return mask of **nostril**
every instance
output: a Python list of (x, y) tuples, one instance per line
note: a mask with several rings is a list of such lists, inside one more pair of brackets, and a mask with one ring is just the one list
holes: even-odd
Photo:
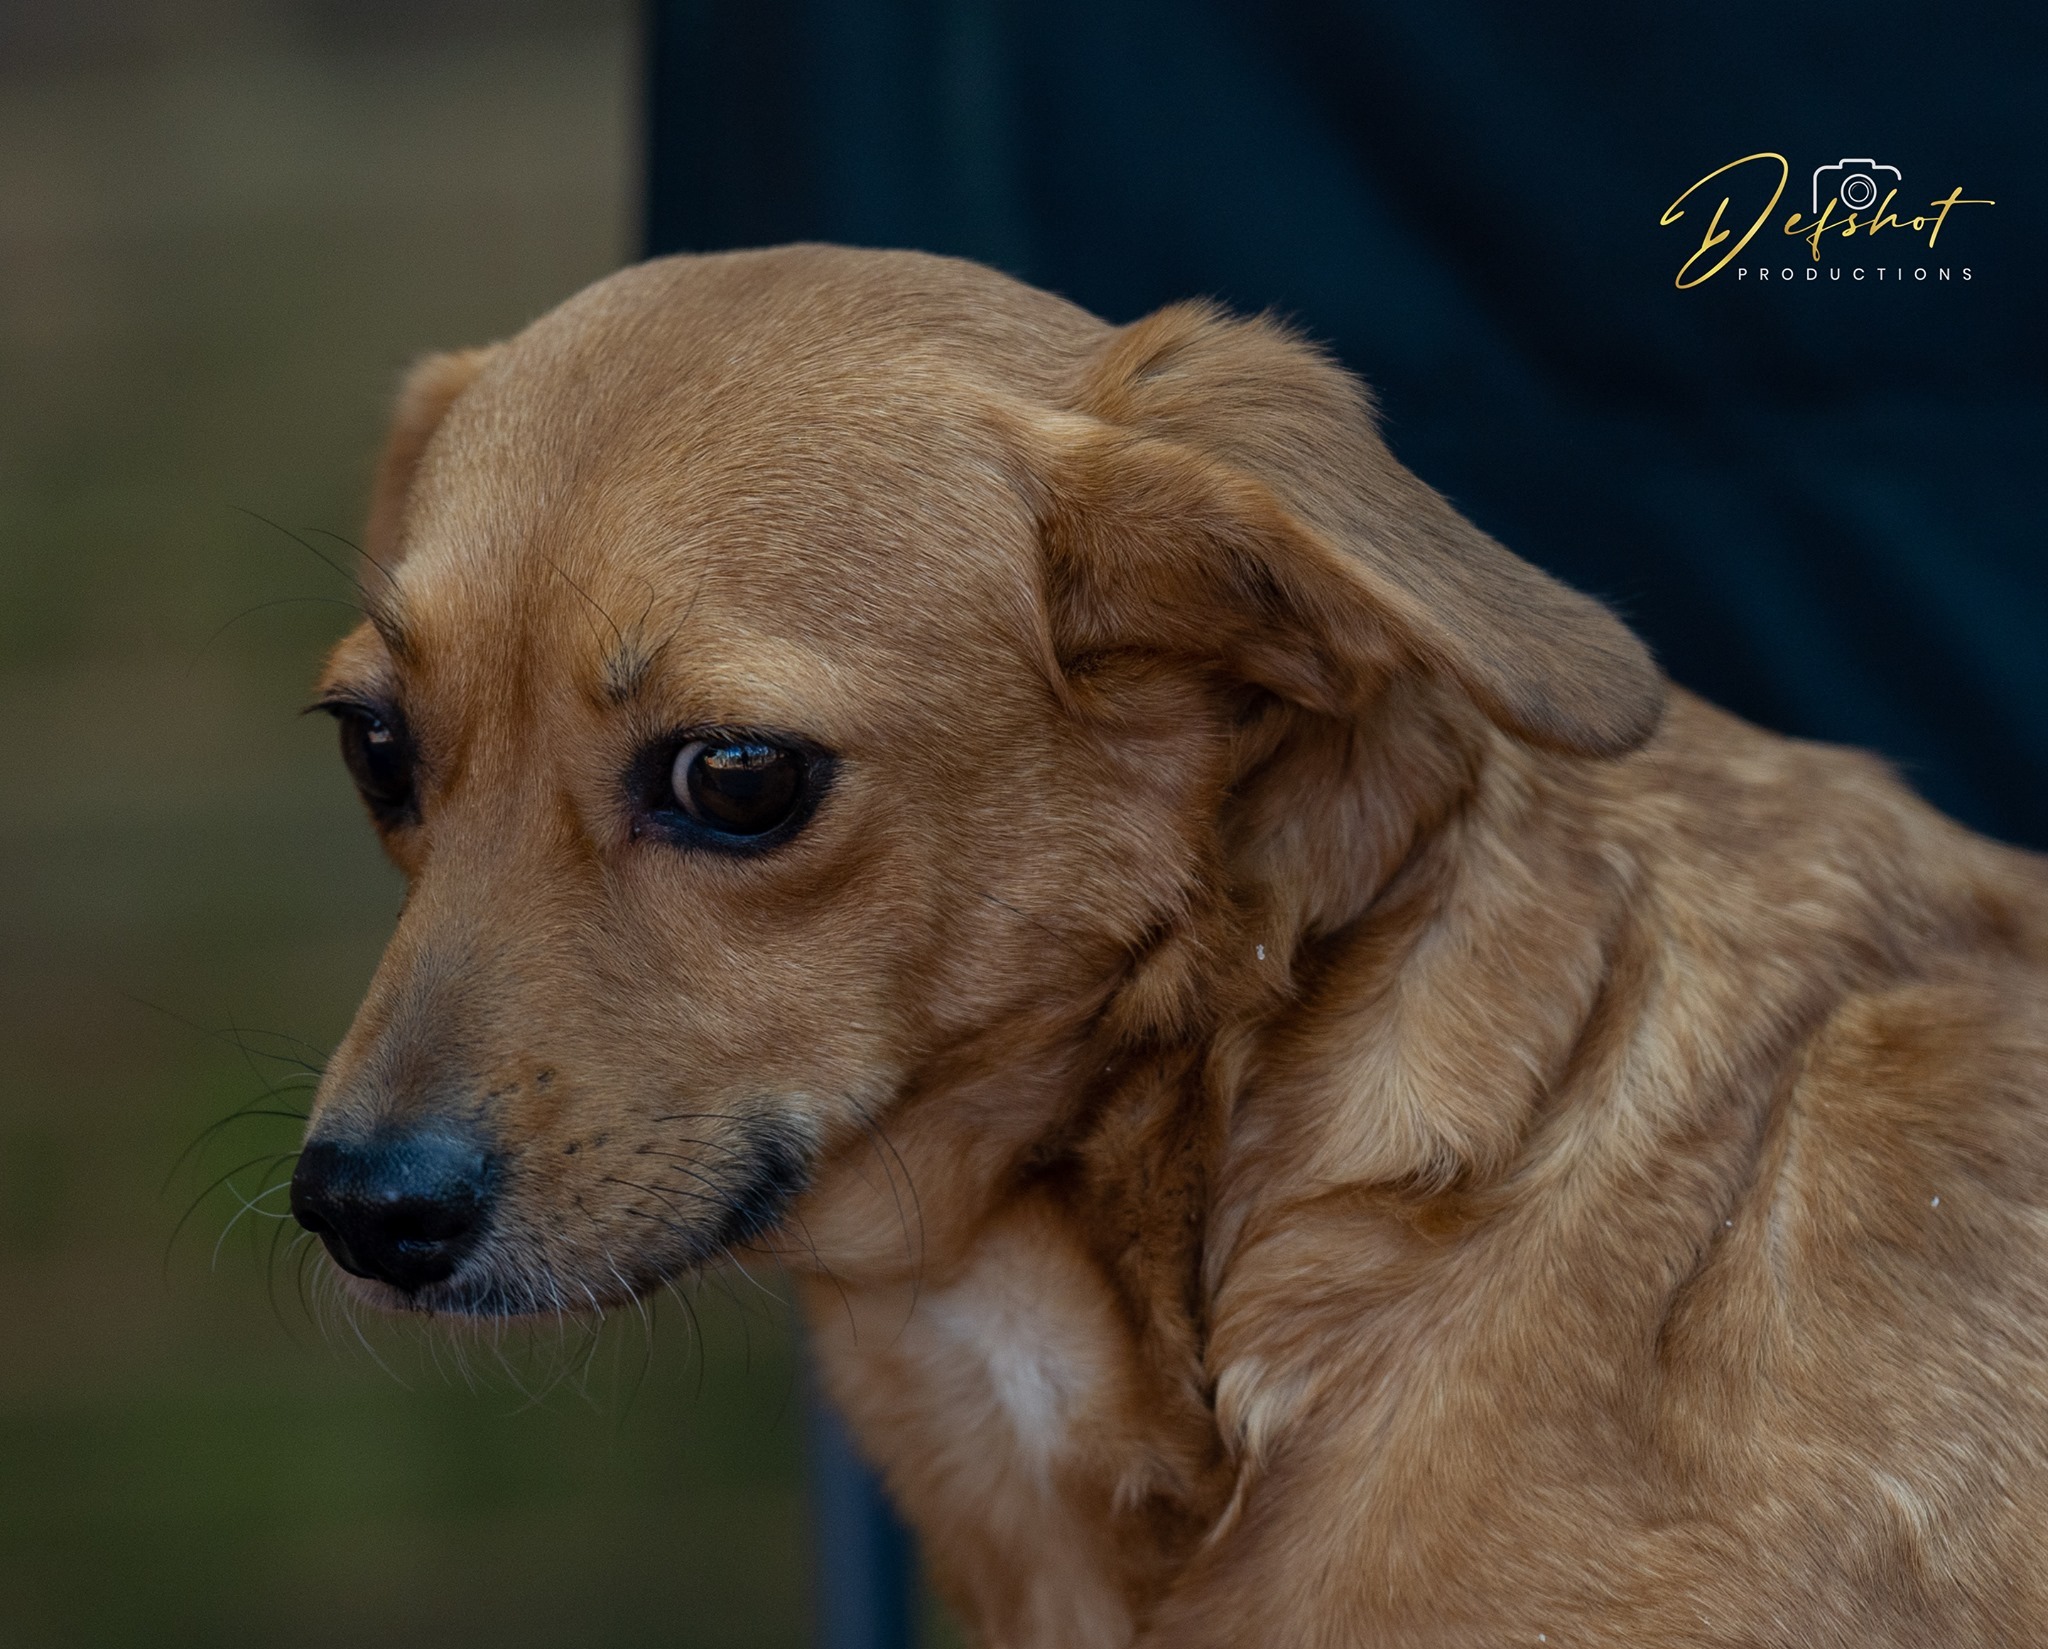
[(481, 1210), (480, 1199), (456, 1191), (445, 1200), (405, 1199), (394, 1203), (382, 1213), (380, 1223), (392, 1241), (417, 1244), (434, 1244), (455, 1241), (467, 1234)]
[(447, 1278), (481, 1235), (490, 1214), (496, 1159), (473, 1138), (443, 1130), (386, 1130), (357, 1141), (314, 1141), (302, 1154), (292, 1182), (291, 1207), (300, 1224), (321, 1239), (338, 1265), (351, 1273), (412, 1291)]

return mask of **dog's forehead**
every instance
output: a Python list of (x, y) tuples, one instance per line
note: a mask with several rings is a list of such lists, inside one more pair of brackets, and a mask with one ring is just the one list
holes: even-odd
[(695, 657), (756, 655), (776, 639), (823, 655), (919, 652), (936, 624), (954, 634), (1024, 581), (1035, 534), (1028, 505), (1002, 466), (958, 431), (935, 427), (896, 434), (808, 421), (752, 431), (735, 419), (649, 455), (601, 451), (582, 463), (542, 458), (484, 467), (446, 486), (419, 523), (393, 578), (394, 604), (419, 648), (505, 651), (515, 638), (559, 662), (609, 663), (616, 652), (646, 647), (657, 634), (686, 645)]
[(1046, 398), (1101, 326), (1086, 316), (1066, 327), (1000, 325), (955, 300), (927, 325), (917, 299), (897, 293), (847, 295), (831, 283), (735, 281), (727, 269), (716, 282), (630, 282), (582, 296), (502, 348), (437, 432), (415, 487), (391, 602), (423, 657), (570, 674), (604, 685), (688, 655), (694, 676), (770, 676), (769, 658), (806, 659), (812, 679), (891, 660), (916, 660), (920, 676), (973, 653), (973, 625), (984, 618), (1013, 643), (1031, 621), (1015, 609), (1035, 543), (1029, 506), (991, 410), (1004, 397)]
[(593, 492), (703, 498), (722, 485), (764, 503), (825, 496), (847, 506), (901, 507), (919, 479), (944, 480), (940, 467), (989, 448), (989, 408), (1005, 400), (1057, 401), (1108, 328), (1076, 307), (984, 269), (923, 256), (798, 247), (759, 253), (668, 260), (624, 271), (572, 298), (503, 346), (451, 412), (424, 482), (466, 467), (469, 479), (589, 505)]

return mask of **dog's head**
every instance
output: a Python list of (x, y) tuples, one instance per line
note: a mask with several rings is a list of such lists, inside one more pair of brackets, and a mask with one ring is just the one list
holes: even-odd
[(388, 953), (322, 1085), (292, 1195), (297, 1214), (383, 1302), (488, 1314), (551, 1310), (622, 1298), (773, 1229), (818, 1172), (908, 1107), (974, 1088), (959, 1136), (991, 1162), (1022, 1148), (1085, 1049), (1194, 1035), (1236, 971), (1352, 914), (1405, 842), (1373, 784), (1398, 782), (1472, 728), (1586, 756), (1629, 749), (1657, 720), (1657, 672), (1619, 623), (1486, 540), (1386, 454), (1356, 383), (1276, 326), (1183, 306), (1121, 330), (981, 268), (921, 256), (796, 248), (647, 264), (599, 284), (505, 345), (425, 363), (404, 392), (373, 500), (363, 626), (338, 646), (320, 689), (368, 808), (411, 889)]

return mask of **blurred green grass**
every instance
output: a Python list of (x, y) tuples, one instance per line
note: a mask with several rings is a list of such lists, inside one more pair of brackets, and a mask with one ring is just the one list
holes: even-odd
[(399, 892), (358, 813), (323, 723), (297, 716), (323, 649), (350, 623), (346, 583), (249, 510), (297, 531), (356, 532), (367, 466), (397, 373), (419, 351), (499, 337), (628, 256), (635, 68), (626, 6), (472, 8), (415, 42), (395, 23), (368, 40), (254, 25), (264, 8), (214, 7), (212, 27), (152, 34), (146, 50), (49, 56), (0, 70), (0, 826), (0, 1644), (797, 1644), (804, 1622), (795, 1366), (786, 1312), (744, 1281), (699, 1290), (700, 1335), (668, 1301), (656, 1310), (651, 1360), (636, 1317), (612, 1325), (583, 1379), (522, 1396), (562, 1358), (552, 1344), (467, 1356), (477, 1390), (443, 1347), (378, 1328), (387, 1374), (336, 1318), (301, 1306), (290, 1256), (269, 1275), (275, 1193), (214, 1247), (238, 1206), (221, 1192), (200, 1205), (166, 1259), (171, 1229), (208, 1180), (246, 1158), (291, 1148), (292, 1124), (263, 1118), (226, 1128), (173, 1175), (188, 1143), (292, 1069), (262, 1032), (328, 1047), (343, 1029), (390, 924)]

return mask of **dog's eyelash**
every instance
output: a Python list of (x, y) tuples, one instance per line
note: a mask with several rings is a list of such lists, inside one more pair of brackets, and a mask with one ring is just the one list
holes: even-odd
[(335, 715), (358, 714), (389, 721), (403, 721), (404, 717), (394, 701), (379, 699), (366, 693), (339, 691), (319, 696), (305, 706), (302, 714), (322, 714)]

